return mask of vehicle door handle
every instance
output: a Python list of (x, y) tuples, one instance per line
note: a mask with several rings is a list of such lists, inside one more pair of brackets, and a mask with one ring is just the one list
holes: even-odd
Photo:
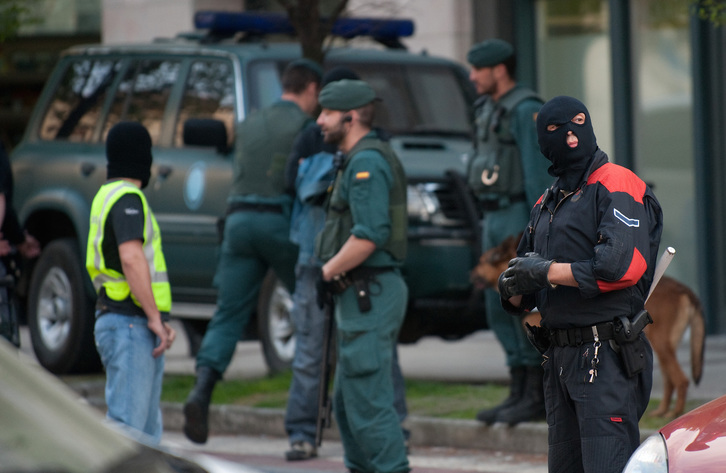
[(172, 173), (172, 167), (166, 165), (162, 165), (157, 167), (157, 172), (160, 178), (165, 179)]
[(92, 163), (88, 162), (85, 162), (81, 164), (81, 172), (84, 177), (88, 177), (89, 176), (95, 171), (96, 165)]

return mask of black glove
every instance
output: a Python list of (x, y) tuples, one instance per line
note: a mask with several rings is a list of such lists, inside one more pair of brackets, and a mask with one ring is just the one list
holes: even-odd
[(320, 271), (316, 283), (316, 288), (317, 304), (320, 309), (322, 309), (327, 305), (333, 303), (332, 290), (332, 283), (323, 279), (322, 271)]
[(528, 253), (523, 257), (517, 257), (510, 260), (508, 268), (500, 275), (499, 282), (499, 288), (501, 297), (507, 300), (513, 296), (518, 295), (534, 293), (543, 288), (553, 288), (548, 279), (548, 272), (551, 265), (554, 261), (545, 259), (536, 253)]

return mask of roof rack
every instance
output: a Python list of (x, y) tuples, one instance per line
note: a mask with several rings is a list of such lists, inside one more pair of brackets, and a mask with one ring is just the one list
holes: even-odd
[[(243, 33), (256, 38), (271, 34), (280, 34), (295, 35), (295, 30), (286, 14), (271, 12), (237, 12), (215, 11), (199, 11), (195, 14), (194, 21), (196, 29), (207, 30), (208, 39), (219, 39), (231, 37), (238, 33)], [(411, 19), (354, 18), (337, 18), (332, 27), (331, 34), (348, 39), (361, 36), (368, 36), (390, 48), (404, 48), (399, 38), (413, 36), (414, 25)]]

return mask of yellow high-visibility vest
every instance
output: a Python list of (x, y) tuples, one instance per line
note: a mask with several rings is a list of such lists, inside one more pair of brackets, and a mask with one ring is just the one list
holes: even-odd
[(86, 259), (86, 267), (97, 293), (104, 287), (107, 296), (114, 301), (124, 301), (130, 297), (135, 304), (140, 307), (140, 303), (132, 293), (124, 274), (108, 267), (102, 251), (102, 246), (106, 221), (110, 211), (115, 203), (123, 196), (129, 194), (135, 194), (139, 196), (142, 202), (144, 215), (143, 250), (149, 265), (153, 295), (159, 311), (168, 313), (171, 308), (171, 294), (166, 265), (161, 243), (161, 236), (157, 222), (149, 206), (143, 193), (135, 186), (127, 181), (120, 180), (104, 184), (99, 190), (92, 202)]

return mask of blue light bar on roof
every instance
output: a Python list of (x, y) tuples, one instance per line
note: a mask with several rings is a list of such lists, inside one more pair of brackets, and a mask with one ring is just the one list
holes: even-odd
[[(232, 35), (239, 32), (258, 34), (295, 34), (294, 29), (286, 14), (266, 12), (233, 12), (211, 11), (200, 11), (195, 14), (195, 27), (199, 29), (206, 29), (218, 35)], [(404, 19), (350, 18), (339, 18), (334, 23), (331, 34), (349, 39), (358, 36), (369, 36), (379, 39), (392, 39), (411, 36), (414, 31), (414, 25), (412, 20)]]

